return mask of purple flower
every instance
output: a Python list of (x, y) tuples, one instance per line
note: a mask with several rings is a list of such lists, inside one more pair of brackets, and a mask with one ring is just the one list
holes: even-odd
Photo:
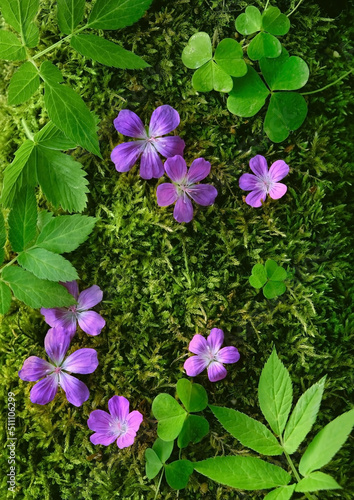
[(246, 173), (241, 176), (239, 180), (239, 184), (240, 188), (246, 191), (251, 191), (246, 198), (246, 203), (253, 207), (260, 207), (265, 200), (268, 194), (273, 199), (278, 199), (285, 195), (287, 188), (285, 184), (277, 182), (284, 178), (289, 172), (289, 166), (282, 160), (275, 161), (268, 171), (267, 161), (262, 155), (257, 155), (251, 159), (249, 163), (251, 169), (255, 175)]
[(159, 178), (164, 174), (164, 170), (161, 158), (159, 157), (158, 153), (167, 158), (177, 155), (182, 155), (185, 145), (184, 141), (179, 136), (160, 137), (171, 132), (180, 124), (180, 118), (178, 112), (169, 105), (164, 105), (155, 109), (152, 114), (147, 132), (140, 118), (133, 112), (129, 110), (121, 110), (114, 121), (114, 125), (117, 131), (127, 136), (138, 139), (132, 142), (127, 142), (120, 144), (114, 148), (111, 154), (111, 159), (114, 163), (117, 171), (122, 172), (129, 171), (141, 155), (140, 172), (140, 176), (144, 179)]
[(40, 312), (44, 315), (46, 323), (50, 326), (55, 328), (60, 327), (64, 328), (67, 333), (72, 337), (76, 334), (77, 322), (82, 330), (89, 335), (95, 336), (99, 334), (105, 325), (105, 321), (98, 313), (89, 310), (94, 306), (101, 302), (103, 297), (103, 293), (97, 285), (92, 286), (79, 294), (78, 284), (74, 281), (62, 283), (78, 303), (67, 308), (41, 308)]
[(95, 410), (91, 413), (87, 423), (89, 428), (96, 432), (89, 437), (93, 444), (101, 444), (107, 446), (117, 440), (117, 446), (121, 449), (132, 445), (143, 418), (142, 414), (138, 411), (133, 411), (129, 414), (129, 402), (125, 397), (119, 396), (113, 396), (108, 402), (109, 413), (102, 410)]
[(70, 372), (82, 374), (88, 374), (94, 372), (98, 365), (97, 354), (95, 350), (90, 348), (79, 349), (70, 355), (64, 360), (64, 357), (70, 345), (71, 337), (61, 328), (52, 328), (47, 333), (44, 343), (46, 352), (53, 364), (50, 363), (36, 356), (31, 356), (25, 360), (22, 368), (18, 373), (19, 377), (25, 381), (36, 381), (41, 380), (30, 390), (30, 399), (32, 403), (44, 405), (53, 400), (60, 385), (66, 394), (67, 400), (75, 406), (80, 407), (89, 397), (89, 391), (86, 385), (76, 378), (65, 372)]
[(214, 186), (207, 184), (195, 184), (209, 175), (211, 167), (210, 163), (202, 158), (199, 158), (193, 161), (187, 174), (187, 168), (186, 163), (182, 156), (177, 155), (166, 160), (164, 165), (166, 173), (173, 183), (163, 183), (157, 187), (157, 202), (159, 206), (168, 206), (176, 202), (173, 215), (177, 222), (190, 222), (193, 217), (193, 206), (190, 198), (200, 205), (204, 206), (208, 206), (213, 204), (218, 193)]
[(221, 380), (226, 377), (227, 372), (222, 363), (234, 363), (238, 361), (240, 357), (238, 349), (232, 346), (220, 349), (224, 339), (224, 334), (221, 329), (213, 328), (206, 340), (202, 335), (196, 334), (193, 338), (189, 345), (189, 351), (197, 355), (189, 358), (185, 361), (184, 365), (187, 375), (193, 377), (201, 373), (206, 367), (207, 369), (208, 377), (211, 382), (215, 382)]

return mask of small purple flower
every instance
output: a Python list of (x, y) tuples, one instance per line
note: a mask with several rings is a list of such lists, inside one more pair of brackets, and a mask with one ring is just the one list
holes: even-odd
[(114, 163), (117, 171), (122, 172), (129, 171), (141, 155), (140, 172), (140, 176), (144, 179), (159, 178), (164, 174), (164, 170), (161, 158), (159, 157), (158, 153), (167, 158), (177, 155), (182, 155), (185, 145), (184, 141), (180, 137), (176, 136), (160, 137), (173, 131), (180, 124), (180, 118), (178, 113), (175, 109), (168, 105), (164, 105), (155, 109), (152, 114), (147, 133), (140, 118), (133, 112), (129, 110), (121, 110), (114, 121), (114, 125), (117, 131), (124, 135), (138, 139), (135, 141), (122, 143), (115, 147), (111, 154), (111, 159)]
[(64, 357), (70, 345), (71, 337), (61, 328), (52, 328), (47, 333), (44, 343), (46, 352), (53, 364), (50, 363), (36, 356), (31, 356), (25, 360), (22, 368), (18, 373), (19, 377), (25, 381), (37, 381), (42, 378), (38, 383), (34, 385), (30, 392), (30, 399), (32, 403), (44, 405), (53, 400), (57, 392), (59, 386), (61, 386), (65, 393), (68, 401), (75, 406), (80, 407), (89, 397), (89, 391), (86, 385), (76, 378), (65, 372), (71, 372), (81, 374), (88, 374), (94, 372), (98, 365), (97, 353), (94, 349), (88, 348), (83, 348), (74, 352), (64, 360)]
[(129, 402), (124, 396), (113, 396), (108, 402), (109, 413), (102, 410), (96, 410), (92, 411), (87, 422), (89, 428), (96, 432), (90, 436), (90, 441), (95, 445), (100, 444), (107, 446), (117, 440), (117, 446), (121, 449), (132, 445), (134, 441), (137, 432), (143, 419), (143, 415), (138, 411), (133, 411), (129, 414)]
[(179, 154), (174, 157), (167, 159), (164, 165), (166, 173), (173, 183), (163, 183), (157, 187), (157, 202), (159, 206), (168, 206), (176, 202), (173, 215), (177, 222), (190, 222), (193, 217), (193, 206), (190, 197), (198, 204), (204, 206), (208, 206), (213, 204), (218, 193), (214, 186), (207, 184), (195, 184), (209, 175), (211, 167), (210, 163), (203, 158), (199, 158), (193, 161), (187, 174), (187, 168), (185, 160)]
[(77, 305), (74, 305), (67, 308), (41, 308), (40, 312), (44, 315), (45, 320), (48, 325), (55, 328), (62, 327), (72, 338), (75, 334), (77, 326), (77, 322), (82, 330), (86, 333), (93, 336), (100, 334), (102, 329), (105, 325), (105, 320), (96, 312), (89, 310), (103, 300), (103, 293), (97, 285), (92, 286), (79, 294), (78, 286), (76, 280), (71, 282), (61, 283), (77, 301)]
[(221, 329), (213, 328), (206, 340), (202, 335), (195, 334), (189, 345), (189, 351), (197, 355), (189, 358), (185, 361), (184, 365), (187, 375), (193, 377), (201, 373), (206, 367), (209, 380), (212, 382), (216, 382), (226, 377), (227, 372), (222, 363), (228, 364), (237, 362), (239, 360), (240, 356), (238, 349), (232, 346), (220, 349), (224, 339), (224, 334)]
[(277, 182), (289, 174), (289, 166), (282, 160), (278, 160), (274, 162), (268, 171), (267, 161), (262, 155), (257, 155), (251, 159), (249, 163), (251, 169), (255, 175), (246, 173), (241, 176), (239, 180), (239, 185), (242, 190), (251, 191), (246, 198), (246, 203), (253, 207), (260, 207), (265, 200), (268, 194), (273, 199), (278, 199), (285, 195), (287, 188), (285, 184)]

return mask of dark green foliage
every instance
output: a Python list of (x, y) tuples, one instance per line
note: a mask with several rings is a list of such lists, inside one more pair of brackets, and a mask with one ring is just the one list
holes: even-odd
[[(156, 423), (150, 414), (152, 399), (161, 392), (173, 394), (176, 381), (181, 377), (188, 344), (196, 331), (206, 335), (212, 326), (223, 328), (226, 335), (225, 345), (235, 345), (241, 353), (240, 362), (229, 368), (226, 380), (216, 384), (209, 383), (205, 373), (198, 378), (207, 388), (210, 404), (231, 407), (261, 421), (262, 415), (256, 404), (256, 388), (262, 368), (275, 343), (279, 355), (290, 371), (294, 386), (294, 399), (328, 372), (328, 379), (318, 419), (308, 436), (309, 441), (330, 421), (347, 410), (352, 396), (353, 294), (351, 216), (352, 209), (353, 111), (350, 79), (310, 97), (307, 123), (280, 145), (271, 144), (262, 131), (263, 112), (245, 122), (227, 112), (225, 98), (216, 93), (198, 95), (191, 87), (191, 72), (181, 64), (181, 52), (195, 31), (215, 32), (216, 43), (224, 37), (234, 37), (233, 19), (251, 2), (181, 1), (171, 2), (156, 1), (143, 19), (123, 32), (111, 32), (105, 37), (145, 56), (151, 67), (141, 72), (115, 70), (86, 60), (69, 47), (53, 52), (51, 59), (100, 118), (100, 133), (103, 161), (78, 149), (73, 155), (87, 170), (91, 193), (87, 214), (101, 217), (94, 234), (80, 249), (72, 261), (82, 280), (81, 289), (96, 283), (105, 291), (101, 311), (108, 324), (99, 337), (91, 338), (79, 332), (72, 347), (95, 347), (101, 363), (95, 373), (85, 379), (92, 395), (82, 408), (71, 407), (61, 393), (46, 407), (33, 406), (29, 400), (30, 383), (21, 382), (16, 374), (27, 355), (43, 356), (43, 341), (47, 328), (39, 313), (16, 302), (1, 324), (1, 401), (5, 401), (10, 390), (16, 394), (17, 426), (17, 499), (153, 500), (156, 486), (145, 478), (144, 452), (156, 440)], [(128, 174), (118, 174), (108, 158), (112, 149), (120, 140), (111, 122), (122, 107), (129, 107), (147, 121), (153, 109), (162, 104), (171, 104), (182, 114), (178, 133), (185, 139), (187, 164), (200, 155), (212, 163), (211, 180), (220, 191), (214, 207), (199, 208), (189, 226), (175, 224), (170, 208), (158, 208), (155, 197), (156, 181), (146, 182), (139, 179), (137, 166)], [(311, 76), (304, 92), (323, 87), (353, 66), (353, 11), (346, 7), (331, 22), (323, 2), (307, 0), (291, 18), (293, 28), (282, 39), (290, 54), (302, 57), (310, 66)], [(86, 421), (92, 409), (103, 408), (114, 394), (126, 396), (145, 417), (134, 446), (121, 451), (114, 444), (107, 448), (91, 445)], [(253, 209), (243, 202), (238, 180), (254, 154), (263, 154), (270, 162), (282, 158), (291, 166), (286, 197), (276, 201), (269, 200), (262, 209)], [(16, 115), (3, 99), (0, 103), (0, 147), (3, 169), (23, 140), (21, 121), (22, 117), (35, 132), (49, 120), (43, 109), (43, 96), (17, 107)], [(268, 302), (247, 283), (254, 263), (273, 258), (289, 272), (289, 286), (285, 295)], [(346, 444), (325, 469), (345, 488), (339, 492), (321, 493), (321, 500), (350, 500), (354, 486), (351, 468), (350, 443)], [(193, 474), (180, 499), (226, 500), (246, 498), (240, 494)], [(245, 448), (224, 433), (220, 425), (212, 436), (193, 446), (192, 460), (201, 460), (226, 450), (227, 454), (245, 452)], [(38, 21), (41, 31), (41, 51), (59, 34), (56, 22), (56, 1), (45, 1)], [(1, 61), (0, 91), (3, 96), (15, 66)], [(163, 480), (160, 499), (175, 500), (176, 495)], [(289, 1), (270, 2), (286, 13)], [(265, 493), (246, 493), (249, 500), (262, 500)], [(6, 478), (3, 474), (1, 485), (4, 498), (6, 494)], [(2, 405), (1, 416), (6, 419), (6, 406)]]

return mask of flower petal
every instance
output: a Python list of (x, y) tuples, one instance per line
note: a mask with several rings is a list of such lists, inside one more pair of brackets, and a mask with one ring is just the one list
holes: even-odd
[(185, 161), (181, 155), (177, 155), (169, 158), (165, 161), (164, 167), (167, 175), (172, 181), (177, 183), (181, 183), (187, 174), (187, 167)]
[(122, 396), (113, 396), (108, 402), (108, 408), (110, 413), (113, 417), (118, 418), (120, 422), (123, 422), (127, 420), (129, 412), (129, 403), (128, 399)]
[(187, 176), (188, 183), (193, 184), (202, 180), (209, 175), (211, 168), (211, 164), (203, 158), (196, 158), (192, 163), (189, 169)]
[(187, 375), (192, 377), (196, 376), (202, 372), (208, 365), (208, 361), (199, 356), (191, 356), (185, 361), (184, 366)]
[(195, 354), (204, 354), (209, 351), (208, 350), (208, 346), (207, 341), (202, 335), (198, 334), (194, 335), (188, 347), (189, 351)]
[(270, 197), (273, 199), (278, 199), (285, 195), (287, 191), (287, 187), (285, 184), (276, 182), (272, 187), (269, 192)]
[(138, 411), (136, 410), (129, 413), (127, 420), (129, 432), (131, 430), (135, 432), (135, 433), (138, 431), (141, 424), (143, 420), (143, 415)]
[(59, 379), (59, 383), (65, 392), (68, 401), (72, 404), (77, 407), (81, 406), (89, 397), (89, 391), (87, 387), (83, 382), (72, 376), (64, 372), (60, 372)]
[(78, 298), (78, 304), (77, 309), (81, 311), (82, 310), (86, 310), (90, 309), (102, 301), (103, 297), (103, 293), (99, 286), (94, 285), (89, 288), (81, 292)]
[(158, 178), (162, 176), (164, 172), (162, 161), (158, 154), (156, 150), (151, 143), (147, 143), (142, 155), (140, 165), (140, 176), (144, 179), (148, 180), (152, 178)]
[(176, 221), (182, 223), (182, 222), (186, 222), (187, 223), (191, 221), (193, 217), (193, 206), (190, 200), (187, 196), (182, 196), (177, 199), (173, 215)]
[(44, 344), (45, 350), (49, 358), (58, 366), (60, 366), (68, 349), (70, 345), (71, 339), (70, 335), (62, 328), (58, 327), (49, 329), (44, 340)]
[(154, 110), (151, 117), (149, 125), (149, 137), (156, 137), (161, 136), (167, 134), (171, 132), (178, 126), (180, 122), (180, 118), (179, 114), (175, 109), (168, 105), (162, 105)]
[(141, 120), (137, 114), (130, 110), (125, 109), (120, 111), (117, 117), (113, 122), (115, 127), (118, 132), (126, 136), (141, 139), (145, 139), (147, 136), (144, 125)]
[(228, 364), (237, 362), (240, 358), (240, 356), (239, 352), (237, 348), (232, 346), (228, 346), (221, 349), (219, 351), (217, 355), (217, 360), (222, 363), (226, 363)]
[(264, 202), (265, 201), (267, 196), (267, 192), (262, 190), (255, 190), (253, 191), (252, 191), (247, 195), (245, 200), (247, 204), (255, 208), (262, 206), (262, 201)]
[(224, 341), (224, 333), (221, 329), (215, 328), (213, 328), (210, 332), (210, 333), (207, 339), (207, 343), (210, 348), (215, 355), (219, 350)]
[(30, 392), (30, 398), (31, 402), (37, 404), (44, 405), (53, 400), (57, 392), (58, 386), (58, 377), (55, 373), (46, 377), (42, 380), (34, 385)]
[(269, 174), (272, 181), (276, 182), (284, 178), (289, 172), (289, 166), (282, 160), (278, 160), (272, 164), (269, 170)]
[(62, 369), (71, 372), (81, 374), (87, 374), (91, 373), (95, 371), (98, 365), (97, 353), (95, 349), (89, 348), (81, 348), (76, 351), (70, 355), (66, 358), (62, 365)]
[(45, 308), (41, 308), (40, 311), (44, 318), (47, 324), (52, 327), (58, 328), (60, 327), (66, 330), (67, 333), (72, 336), (75, 334), (77, 325), (76, 321), (76, 317), (74, 313), (70, 311), (66, 308), (53, 308), (49, 309)]
[(111, 431), (111, 424), (113, 423), (113, 419), (111, 415), (107, 412), (102, 410), (95, 410), (90, 413), (89, 419), (87, 420), (87, 424), (90, 429), (97, 432), (101, 434), (109, 434)]
[(136, 436), (136, 432), (128, 430), (125, 434), (121, 435), (117, 440), (117, 444), (118, 448), (123, 449), (123, 448), (131, 446), (134, 442)]
[(188, 193), (191, 198), (197, 203), (202, 206), (208, 206), (214, 204), (216, 196), (218, 195), (218, 192), (214, 186), (207, 184), (197, 184), (192, 187), (188, 188)]
[(216, 382), (226, 377), (227, 373), (227, 371), (222, 364), (216, 361), (211, 363), (208, 367), (207, 371), (209, 380), (212, 382)]
[(81, 329), (86, 333), (93, 336), (100, 335), (101, 331), (105, 325), (105, 320), (97, 312), (93, 311), (85, 311), (78, 314), (78, 322)]
[(120, 172), (126, 172), (130, 170), (136, 162), (144, 150), (146, 143), (147, 142), (139, 140), (140, 141), (126, 142), (120, 144), (114, 148), (111, 154), (111, 159), (114, 164), (117, 171)]
[(240, 177), (239, 182), (239, 187), (243, 190), (248, 191), (261, 189), (259, 188), (265, 184), (263, 182), (259, 180), (259, 178), (252, 174), (245, 173)]
[(185, 147), (185, 142), (178, 136), (169, 136), (162, 138), (157, 138), (153, 143), (154, 146), (159, 153), (163, 156), (167, 158), (172, 157), (176, 155), (182, 155)]
[(20, 378), (25, 381), (36, 381), (41, 378), (46, 376), (54, 371), (55, 367), (46, 361), (36, 356), (31, 356), (25, 360), (21, 370), (18, 373)]
[(68, 291), (70, 294), (74, 296), (75, 300), (77, 300), (79, 295), (79, 290), (77, 281), (73, 280), (75, 281), (65, 282), (60, 282), (60, 284), (64, 286)]
[(108, 446), (114, 442), (116, 440), (117, 436), (113, 434), (97, 433), (95, 433), (89, 437), (92, 444), (97, 445), (102, 444), (100, 445)]
[(251, 159), (249, 163), (251, 170), (259, 177), (263, 177), (267, 175), (268, 173), (268, 168), (266, 158), (260, 155), (257, 155)]
[(178, 198), (177, 189), (174, 184), (168, 183), (163, 183), (158, 186), (157, 189), (156, 193), (157, 197), (157, 202), (159, 206), (168, 206), (174, 203), (177, 199)]

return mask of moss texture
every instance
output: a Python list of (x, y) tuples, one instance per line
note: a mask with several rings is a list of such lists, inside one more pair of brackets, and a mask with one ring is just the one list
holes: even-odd
[[(219, 93), (199, 94), (191, 87), (192, 71), (183, 66), (180, 53), (194, 31), (207, 31), (216, 40), (235, 36), (234, 19), (249, 4), (264, 6), (260, 1), (175, 0), (167, 2), (155, 1), (146, 15), (133, 26), (119, 32), (105, 32), (106, 37), (143, 56), (152, 67), (139, 71), (124, 71), (108, 68), (84, 59), (68, 46), (63, 46), (48, 55), (100, 119), (99, 130), (103, 161), (79, 149), (73, 153), (88, 173), (91, 192), (86, 213), (101, 217), (93, 235), (71, 258), (81, 277), (80, 289), (97, 284), (105, 291), (100, 310), (108, 325), (96, 339), (79, 332), (71, 348), (96, 347), (100, 364), (94, 374), (81, 377), (90, 388), (90, 399), (80, 408), (74, 408), (60, 392), (52, 403), (42, 407), (29, 403), (30, 383), (19, 380), (17, 372), (28, 355), (44, 356), (43, 341), (47, 328), (40, 314), (14, 301), (10, 313), (2, 319), (0, 330), (1, 375), (0, 394), (4, 402), (9, 391), (16, 393), (17, 499), (154, 499), (157, 483), (144, 478), (144, 451), (156, 438), (156, 424), (150, 413), (153, 398), (162, 391), (174, 394), (175, 382), (182, 376), (188, 343), (196, 331), (206, 335), (212, 327), (223, 328), (227, 344), (238, 346), (242, 360), (229, 368), (226, 380), (211, 385), (204, 374), (197, 378), (207, 389), (211, 403), (230, 406), (263, 421), (255, 394), (261, 370), (274, 345), (291, 373), (295, 398), (327, 372), (328, 376), (321, 411), (310, 436), (336, 416), (349, 409), (353, 390), (353, 278), (351, 262), (353, 242), (350, 225), (352, 208), (353, 104), (350, 78), (308, 99), (309, 115), (304, 125), (281, 144), (272, 144), (262, 131), (262, 113), (248, 120), (233, 117), (226, 109), (226, 98)], [(171, 208), (158, 208), (155, 194), (157, 181), (142, 181), (136, 167), (126, 175), (117, 173), (109, 158), (111, 149), (121, 140), (111, 123), (120, 109), (128, 107), (148, 121), (152, 111), (163, 103), (177, 108), (182, 120), (177, 132), (186, 142), (185, 156), (188, 163), (201, 155), (213, 164), (210, 179), (219, 191), (215, 206), (197, 209), (192, 223), (183, 226), (174, 221)], [(353, 66), (353, 10), (348, 3), (306, 0), (291, 17), (291, 31), (281, 40), (292, 55), (300, 55), (308, 62), (311, 73), (306, 91), (323, 87)], [(114, 444), (107, 448), (90, 444), (86, 421), (93, 408), (107, 409), (108, 399), (116, 394), (126, 396), (145, 417), (134, 446), (120, 451)], [(24, 138), (20, 119), (24, 118), (34, 132), (47, 121), (41, 93), (23, 105), (13, 108), (6, 105), (6, 87), (17, 64), (1, 62), (0, 92), (1, 166), (2, 171)], [(263, 208), (253, 209), (245, 204), (237, 182), (254, 154), (266, 155), (269, 163), (282, 158), (292, 167), (286, 181), (288, 192), (280, 201), (268, 201)], [(272, 258), (288, 270), (287, 292), (278, 299), (267, 300), (247, 283), (253, 264)], [(186, 449), (181, 455), (197, 460), (223, 453), (253, 454), (225, 434), (210, 413), (211, 434), (198, 445)], [(195, 473), (178, 499), (262, 499), (265, 492), (240, 492), (218, 485)], [(317, 498), (350, 500), (354, 488), (349, 441), (326, 468), (345, 490), (320, 494)], [(43, 0), (38, 20), (42, 49), (57, 41), (56, 2)], [(1, 498), (6, 498), (7, 453), (2, 456)], [(159, 498), (174, 499), (178, 495), (162, 482)], [(271, 1), (286, 13), (295, 1)], [(1, 432), (5, 431), (6, 405), (2, 405)], [(287, 467), (284, 460), (272, 457), (270, 461)], [(38, 193), (38, 204), (45, 206), (45, 199)]]

